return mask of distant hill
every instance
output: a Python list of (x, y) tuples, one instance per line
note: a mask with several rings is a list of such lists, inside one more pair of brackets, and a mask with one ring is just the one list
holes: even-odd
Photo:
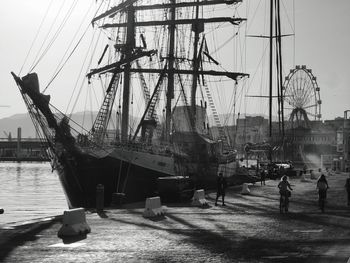
[[(0, 119), (0, 138), (7, 138), (7, 136), (10, 132), (12, 138), (17, 138), (17, 130), (20, 126), (22, 130), (22, 138), (36, 138), (36, 132), (34, 126), (30, 117), (28, 113), (24, 113), (22, 114), (16, 114), (9, 117)], [(90, 130), (96, 117), (97, 112), (92, 112), (88, 111), (86, 112), (79, 112), (72, 114), (70, 123), (71, 127), (79, 132), (83, 131), (82, 126), (86, 131)], [(134, 130), (137, 125), (140, 119), (141, 118), (131, 117), (130, 125)], [(112, 114), (114, 120), (111, 125), (115, 125), (115, 118), (116, 114), (114, 111)]]
[[(6, 118), (0, 119), (0, 138), (6, 138), (5, 132), (7, 134), (11, 133), (12, 138), (17, 138), (17, 128), (20, 127), (22, 128), (22, 137), (27, 138), (36, 138), (36, 132), (34, 126), (28, 113), (24, 113), (22, 114), (16, 114)], [(86, 112), (80, 112), (74, 113), (71, 117), (74, 122), (71, 121), (70, 123), (73, 128), (80, 132), (82, 131), (80, 124), (87, 130), (90, 130), (93, 124), (94, 119), (96, 118), (97, 112), (92, 112), (88, 111)], [(233, 118), (232, 114), (223, 114), (219, 116), (222, 125), (231, 126), (233, 125)], [(130, 126), (135, 129), (140, 119), (136, 117), (131, 117)], [(209, 116), (209, 120), (212, 126), (216, 126), (213, 116)], [(256, 114), (247, 114), (246, 116), (259, 116)], [(246, 115), (241, 114), (239, 118), (244, 118)], [(116, 112), (112, 112), (112, 116), (116, 116)], [(79, 126), (74, 124), (75, 121)], [(268, 117), (262, 116), (266, 118)]]
[[(0, 119), (0, 131), (1, 133), (0, 138), (6, 138), (8, 134), (11, 133), (12, 138), (17, 138), (17, 130), (20, 126), (22, 130), (22, 138), (36, 138), (36, 132), (34, 126), (30, 117), (28, 113), (22, 114), (16, 114), (6, 118)], [(87, 112), (84, 114), (83, 112), (79, 112), (72, 115), (72, 120), (80, 125), (83, 124), (84, 128), (88, 130), (92, 127), (92, 122), (95, 118), (97, 113), (95, 112)], [(78, 128), (78, 126), (71, 123), (72, 126), (79, 131), (81, 131), (81, 128)]]
[(22, 137), (26, 137), (35, 138), (35, 134), (36, 134), (34, 126), (28, 113), (24, 113), (26, 114), (16, 114), (12, 116), (6, 118), (0, 119), (0, 138), (7, 138), (6, 133), (7, 135), (11, 133), (11, 138), (16, 138), (17, 136), (17, 128), (20, 127), (22, 128)]

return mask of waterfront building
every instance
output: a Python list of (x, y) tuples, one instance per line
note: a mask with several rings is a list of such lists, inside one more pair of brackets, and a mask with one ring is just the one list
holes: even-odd
[(47, 161), (48, 159), (46, 151), (47, 144), (46, 142), (36, 138), (21, 138), (21, 128), (18, 128), (17, 133), (17, 138), (10, 138), (12, 137), (4, 138), (0, 138), (0, 161)]
[[(350, 155), (349, 151), (350, 131), (350, 116), (345, 115), (345, 118), (339, 117), (332, 120), (316, 121), (309, 121), (307, 125), (293, 127), (292, 123), (285, 122), (285, 128), (284, 148), (275, 146), (281, 144), (281, 136), (278, 122), (272, 122), (272, 136), (270, 141), (268, 131), (269, 129), (268, 120), (261, 116), (248, 116), (237, 120), (237, 125), (225, 127), (226, 132), (240, 155), (244, 157), (244, 148), (247, 143), (260, 143), (269, 141), (272, 146), (275, 150), (274, 159), (279, 159), (290, 160), (298, 166), (306, 164), (310, 169), (314, 169), (322, 167), (337, 170), (344, 170), (349, 167), (349, 163)], [(211, 130), (214, 132), (216, 127)]]

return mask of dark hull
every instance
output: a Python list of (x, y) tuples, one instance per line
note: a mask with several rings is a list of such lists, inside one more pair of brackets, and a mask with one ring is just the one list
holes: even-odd
[(104, 202), (107, 207), (112, 203), (112, 193), (124, 193), (125, 197), (123, 201), (127, 203), (144, 200), (145, 198), (157, 195), (157, 177), (168, 176), (162, 173), (122, 161), (110, 156), (102, 158), (98, 158), (82, 154), (73, 161), (66, 159), (60, 161), (56, 168), (70, 207), (94, 207), (96, 203), (96, 191), (97, 185), (102, 184), (104, 187)]
[[(127, 203), (145, 200), (148, 197), (152, 197), (158, 195), (157, 178), (171, 176), (173, 175), (153, 170), (133, 163), (122, 161), (114, 156), (108, 155), (102, 158), (97, 158), (87, 154), (82, 154), (72, 157), (61, 157), (55, 166), (65, 193), (69, 207), (96, 207), (96, 191), (97, 185), (102, 184), (104, 187), (104, 205), (109, 207), (112, 203), (112, 197), (114, 193), (121, 193), (126, 194), (121, 202)], [(206, 189), (215, 188), (216, 184), (217, 165), (213, 164), (212, 169), (207, 170), (207, 173), (193, 178), (194, 184), (197, 188), (204, 188)], [(157, 154), (153, 157), (157, 159)]]

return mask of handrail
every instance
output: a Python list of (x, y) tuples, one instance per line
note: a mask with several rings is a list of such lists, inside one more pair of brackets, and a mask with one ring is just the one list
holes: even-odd
[[(38, 142), (45, 143), (46, 141), (47, 140), (43, 140), (38, 138), (21, 138), (20, 141), (23, 142)], [(16, 138), (11, 138), (10, 140), (7, 138), (0, 138), (0, 141), (3, 142), (17, 142), (18, 139)]]

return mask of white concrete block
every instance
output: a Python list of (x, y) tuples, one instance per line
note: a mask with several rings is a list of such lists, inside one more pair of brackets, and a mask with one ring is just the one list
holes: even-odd
[(244, 195), (249, 195), (250, 193), (249, 184), (247, 183), (243, 183), (242, 188), (241, 194)]
[(320, 173), (316, 173), (315, 171), (312, 171), (310, 177), (312, 180), (316, 180), (318, 178), (319, 174)]
[(301, 179), (301, 182), (309, 182), (309, 181), (306, 177), (304, 173)]
[(164, 213), (162, 208), (161, 203), (160, 197), (152, 197), (146, 199), (145, 209), (143, 213), (143, 216), (146, 217), (151, 217), (164, 216)]
[(199, 189), (194, 192), (194, 195), (192, 199), (192, 203), (190, 203), (194, 206), (208, 206), (208, 203), (206, 199), (205, 198), (205, 194), (204, 189)]
[(64, 210), (63, 220), (63, 224), (59, 231), (58, 232), (58, 237), (68, 237), (86, 234), (91, 232), (91, 228), (88, 225), (86, 221), (85, 211), (84, 208), (75, 208), (77, 209), (73, 209), (65, 211)]

